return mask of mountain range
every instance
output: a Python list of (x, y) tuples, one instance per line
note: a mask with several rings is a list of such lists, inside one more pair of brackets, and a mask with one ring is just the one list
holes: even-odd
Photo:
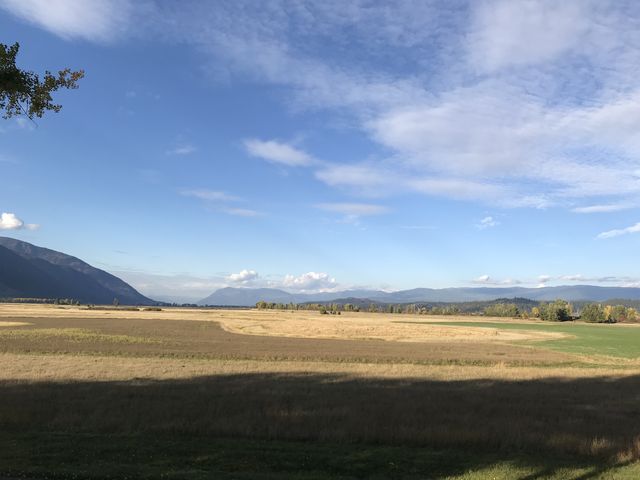
[(157, 303), (138, 292), (132, 287), (112, 274), (96, 268), (75, 257), (7, 237), (0, 237), (0, 298), (72, 298), (83, 303), (110, 304), (117, 298), (120, 304), (131, 305), (151, 305)]
[(601, 301), (616, 299), (640, 300), (640, 288), (628, 287), (609, 287), (586, 285), (571, 285), (533, 288), (519, 287), (476, 287), (435, 289), (421, 288), (391, 292), (372, 290), (350, 290), (309, 294), (301, 293), (292, 293), (277, 289), (261, 288), (238, 288), (228, 287), (220, 289), (197, 303), (201, 305), (232, 306), (252, 306), (261, 300), (278, 303), (296, 303), (319, 302), (353, 303), (353, 299), (368, 300), (373, 302), (398, 304), (405, 303), (454, 302), (488, 301), (500, 298), (525, 298), (537, 301), (551, 301), (559, 298), (569, 301)]
[[(122, 305), (152, 305), (158, 303), (141, 294), (124, 281), (75, 257), (8, 237), (0, 237), (0, 298), (72, 298), (83, 303), (110, 304), (116, 298)], [(551, 301), (559, 298), (569, 301), (604, 301), (612, 299), (640, 300), (640, 288), (626, 287), (608, 287), (588, 285), (572, 285), (536, 288), (516, 287), (472, 287), (436, 289), (420, 288), (390, 292), (364, 289), (314, 293), (293, 293), (273, 288), (222, 288), (196, 303), (200, 305), (225, 306), (253, 306), (260, 300), (278, 303), (306, 303), (311, 302), (362, 303), (368, 302), (401, 304), (406, 303), (443, 303), (489, 301), (499, 298), (524, 298), (536, 301)]]

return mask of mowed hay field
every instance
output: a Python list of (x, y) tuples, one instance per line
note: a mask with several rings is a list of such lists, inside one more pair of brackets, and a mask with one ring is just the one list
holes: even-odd
[(311, 312), (232, 310), (168, 309), (158, 311), (86, 310), (81, 308), (0, 304), (0, 477), (53, 478), (498, 478), (542, 479), (640, 478), (640, 327), (623, 325), (548, 324), (509, 320), (354, 313), (332, 316)]

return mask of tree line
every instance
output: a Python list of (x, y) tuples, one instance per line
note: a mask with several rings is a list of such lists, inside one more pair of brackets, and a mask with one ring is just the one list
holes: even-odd
[(0, 299), (0, 303), (27, 303), (44, 304), (67, 305), (80, 305), (80, 301), (76, 299), (70, 298), (37, 298), (15, 297), (4, 297)]
[[(552, 302), (536, 302), (524, 299), (517, 299), (517, 302), (497, 302), (493, 303), (481, 302), (463, 302), (459, 304), (437, 305), (418, 304), (414, 303), (406, 304), (392, 304), (370, 303), (368, 307), (351, 303), (306, 303), (302, 304), (259, 301), (255, 307), (261, 310), (304, 310), (317, 311), (323, 314), (339, 314), (343, 312), (352, 312), (367, 311), (371, 313), (412, 314), (425, 315), (481, 315), (489, 317), (521, 318), (526, 319), (532, 318), (552, 322), (560, 322), (580, 319), (587, 322), (596, 323), (640, 322), (640, 315), (636, 309), (619, 304), (615, 305), (593, 303), (585, 304), (579, 309), (575, 309), (572, 303), (559, 299)], [(468, 304), (474, 305), (476, 310), (469, 310)]]

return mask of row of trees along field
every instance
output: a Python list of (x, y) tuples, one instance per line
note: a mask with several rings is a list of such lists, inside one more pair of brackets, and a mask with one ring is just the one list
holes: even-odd
[(541, 303), (533, 307), (529, 310), (521, 310), (516, 304), (510, 303), (498, 303), (490, 305), (484, 308), (483, 313), (486, 316), (499, 317), (505, 317), (536, 318), (547, 321), (567, 321), (577, 317), (574, 313), (573, 306), (569, 303), (562, 300), (558, 300), (548, 303)]
[(348, 312), (355, 312), (366, 311), (374, 313), (417, 314), (448, 315), (456, 315), (462, 313), (459, 307), (455, 306), (435, 306), (429, 307), (416, 304), (381, 304), (371, 303), (363, 308), (362, 306), (350, 303), (330, 303), (326, 304), (316, 303), (307, 303), (301, 304), (258, 301), (255, 308), (262, 309), (287, 310), (307, 310), (330, 314), (338, 314), (343, 311)]
[(578, 319), (592, 323), (640, 322), (640, 316), (635, 308), (618, 305), (605, 305), (594, 303), (584, 305), (580, 311), (576, 311), (571, 303), (561, 300), (557, 300), (553, 302), (540, 302), (530, 308), (522, 307), (522, 301), (520, 304), (505, 302), (492, 303), (488, 302), (472, 302), (457, 304), (431, 306), (418, 304), (382, 304), (370, 303), (367, 308), (351, 303), (307, 303), (303, 304), (287, 303), (280, 303), (261, 301), (256, 304), (256, 308), (260, 309), (289, 310), (305, 310), (318, 311), (322, 314), (339, 314), (343, 311), (348, 312), (367, 311), (373, 313), (413, 314), (430, 315), (481, 315), (493, 317), (520, 318), (535, 318), (552, 322), (560, 322)]
[(484, 309), (485, 316), (514, 317), (528, 318), (532, 317), (547, 321), (566, 321), (574, 319), (580, 319), (586, 322), (593, 323), (603, 323), (636, 322), (640, 321), (640, 316), (635, 308), (629, 307), (622, 305), (606, 305), (595, 303), (585, 304), (580, 311), (576, 312), (572, 304), (562, 300), (558, 300), (548, 303), (542, 303), (538, 306), (532, 307), (529, 312), (525, 311), (520, 312), (515, 304), (509, 304), (501, 303), (489, 306)]
[(603, 305), (594, 303), (585, 306), (581, 312), (581, 319), (587, 322), (596, 323), (638, 322), (640, 318), (636, 309), (622, 305)]
[(11, 297), (0, 298), (0, 303), (23, 303), (44, 304), (67, 305), (80, 305), (80, 301), (72, 298), (33, 298)]

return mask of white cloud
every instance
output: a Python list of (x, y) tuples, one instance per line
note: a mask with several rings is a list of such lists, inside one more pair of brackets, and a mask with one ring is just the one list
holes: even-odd
[(507, 278), (502, 280), (497, 280), (493, 279), (490, 275), (485, 274), (472, 280), (472, 284), (490, 285), (495, 286), (502, 286), (506, 287), (507, 286), (520, 285), (522, 282), (519, 280), (511, 278)]
[(381, 215), (389, 212), (388, 208), (380, 205), (361, 203), (323, 203), (315, 205), (315, 207), (322, 210), (338, 213), (343, 215), (341, 223), (351, 224), (355, 226), (359, 226), (361, 217), (366, 216)]
[(469, 38), (471, 62), (479, 71), (490, 72), (508, 67), (530, 65), (552, 60), (561, 54), (580, 44), (589, 26), (587, 7), (589, 2), (542, 0), (516, 1), (507, 0), (478, 2)]
[(19, 117), (15, 117), (15, 122), (17, 126), (17, 128), (25, 130), (34, 130), (34, 121), (31, 119), (20, 116)]
[(397, 174), (387, 170), (378, 165), (372, 164), (343, 165), (339, 164), (325, 164), (323, 167), (315, 172), (315, 177), (328, 185), (348, 189), (355, 189), (356, 193), (360, 193), (371, 196), (378, 196), (393, 193), (396, 189), (404, 187), (406, 182), (399, 178)]
[(246, 285), (252, 283), (259, 278), (259, 274), (254, 270), (249, 270), (245, 269), (237, 273), (232, 273), (225, 278), (232, 283)]
[(253, 209), (234, 206), (229, 206), (230, 203), (241, 202), (245, 201), (242, 198), (228, 194), (224, 192), (204, 189), (193, 189), (191, 190), (184, 190), (179, 193), (184, 196), (193, 197), (207, 202), (208, 207), (223, 213), (234, 216), (247, 217), (254, 217), (261, 216), (261, 213)]
[[(165, 9), (156, 28), (163, 36), (195, 45), (217, 69), (255, 81), (285, 87), (286, 103), (295, 110), (318, 109), (334, 111), (353, 128), (360, 129), (386, 156), (381, 160), (349, 159), (349, 163), (324, 164), (308, 153), (280, 141), (249, 139), (244, 144), (251, 155), (285, 166), (317, 166), (316, 176), (321, 182), (362, 195), (377, 196), (411, 192), (507, 207), (573, 207), (581, 200), (609, 196), (612, 203), (636, 195), (639, 188), (640, 137), (635, 132), (640, 119), (640, 70), (635, 53), (640, 49), (640, 32), (630, 8), (622, 2), (529, 0), (522, 2), (491, 0), (470, 3), (463, 8), (443, 2), (408, 2), (365, 4), (334, 1), (255, 4), (239, 0), (212, 7), (195, 2)], [(350, 45), (354, 55), (344, 55), (345, 44)]]
[(266, 287), (283, 289), (295, 292), (311, 293), (316, 292), (335, 291), (339, 286), (335, 279), (324, 273), (309, 272), (299, 276), (288, 275), (284, 276), (274, 275), (263, 276), (254, 270), (246, 269), (226, 275), (220, 274), (216, 276), (202, 276), (183, 274), (166, 274), (124, 270), (114, 268), (109, 270), (132, 285), (144, 294), (152, 298), (165, 301), (188, 302), (195, 302), (208, 296), (216, 290), (227, 287), (252, 288)]
[[(134, 4), (129, 0), (0, 0), (0, 8), (1, 8), (24, 20), (47, 30), (54, 34), (67, 39), (80, 38), (87, 40), (102, 42), (109, 41), (125, 31), (130, 26), (130, 18), (133, 12)], [(147, 6), (147, 2), (138, 2), (136, 7)]]
[(35, 230), (39, 228), (39, 225), (35, 224), (27, 224), (25, 223), (13, 213), (4, 212), (0, 216), (0, 230), (20, 230), (24, 229), (31, 230)]
[(186, 145), (181, 145), (167, 151), (167, 155), (177, 155), (182, 156), (191, 154), (197, 151), (196, 147), (190, 144), (184, 144)]
[(501, 224), (500, 223), (500, 222), (495, 219), (491, 216), (487, 216), (483, 218), (482, 218), (478, 224), (477, 223), (477, 227), (480, 229), (485, 229), (495, 227)]
[(184, 196), (194, 197), (207, 201), (213, 201), (230, 202), (242, 200), (240, 198), (226, 193), (221, 191), (216, 191), (204, 189), (194, 189), (192, 190), (185, 190), (180, 193)]
[(507, 207), (522, 207), (545, 208), (551, 205), (552, 201), (544, 196), (532, 193), (528, 194), (514, 188), (485, 180), (478, 181), (461, 177), (455, 177), (444, 175), (433, 175), (425, 176), (424, 172), (412, 173), (398, 168), (392, 169), (387, 163), (379, 165), (370, 163), (357, 165), (326, 165), (315, 174), (318, 179), (331, 186), (342, 188), (346, 192), (372, 197), (381, 197), (401, 193), (411, 192), (436, 197), (443, 197), (462, 201), (477, 200), (485, 204)]
[(273, 140), (264, 141), (256, 139), (248, 139), (244, 141), (245, 148), (250, 155), (266, 160), (273, 163), (294, 167), (299, 166), (308, 166), (316, 162), (310, 155), (305, 152), (290, 145)]
[(638, 278), (626, 276), (606, 275), (602, 275), (598, 276), (594, 275), (590, 276), (581, 274), (566, 274), (564, 275), (552, 276), (546, 275), (539, 277), (538, 282), (539, 280), (540, 285), (547, 285), (552, 282), (556, 284), (565, 284), (568, 282), (572, 283), (589, 284), (595, 283), (619, 286), (628, 286), (634, 282), (638, 282)]
[(577, 213), (585, 214), (596, 213), (603, 213), (614, 212), (629, 209), (633, 206), (626, 204), (602, 204), (600, 205), (593, 205), (582, 207), (577, 207), (572, 209), (572, 212)]
[(261, 213), (255, 210), (243, 208), (222, 208), (221, 211), (230, 215), (236, 216), (247, 217), (252, 217), (261, 216)]
[(622, 197), (636, 195), (640, 187), (640, 179), (632, 174), (640, 156), (640, 142), (632, 125), (640, 121), (640, 91), (612, 96), (593, 105), (569, 107), (543, 105), (543, 99), (509, 86), (501, 80), (488, 82), (447, 92), (434, 101), (388, 112), (367, 123), (373, 138), (384, 146), (393, 150), (405, 161), (400, 164), (405, 172), (413, 170), (413, 186), (421, 186), (425, 193), (475, 200), (506, 206), (547, 206), (551, 204), (568, 204), (569, 200), (607, 196)]
[(538, 114), (535, 106), (519, 101), (518, 110), (513, 107), (514, 95), (497, 86), (488, 84), (481, 87), (467, 87), (452, 90), (431, 101), (424, 103), (413, 102), (401, 108), (388, 111), (372, 120), (368, 125), (374, 139), (383, 145), (397, 151), (415, 167), (435, 172), (446, 172), (451, 175), (483, 175), (492, 174), (516, 167), (525, 160), (522, 155), (523, 149), (532, 144), (535, 132), (529, 132), (527, 126)]
[(378, 215), (386, 213), (390, 210), (387, 207), (379, 205), (362, 203), (324, 203), (316, 205), (316, 207), (323, 210), (339, 213), (350, 216), (365, 216)]
[(335, 278), (330, 277), (327, 273), (319, 272), (309, 272), (298, 276), (286, 275), (282, 282), (282, 286), (296, 291), (313, 291), (317, 292), (322, 291), (329, 291), (338, 287)]
[(558, 277), (562, 280), (570, 281), (574, 282), (579, 281), (588, 281), (584, 276), (580, 274), (575, 274), (577, 275), (564, 275), (560, 277)]
[(489, 275), (483, 275), (472, 280), (471, 284), (498, 286), (514, 286), (518, 285), (527, 286), (533, 286), (540, 288), (554, 285), (581, 284), (602, 284), (610, 286), (629, 286), (640, 281), (637, 277), (608, 275), (599, 275), (566, 274), (564, 275), (541, 275), (536, 278), (532, 278), (516, 279), (512, 278), (500, 279), (495, 279)]
[(538, 276), (538, 283), (537, 288), (542, 288), (547, 286), (547, 284), (553, 280), (553, 277), (549, 275), (542, 275)]
[[(636, 135), (640, 118), (640, 68), (636, 57), (640, 47), (640, 31), (633, 6), (614, 1), (490, 0), (468, 3), (464, 8), (447, 2), (405, 2), (362, 4), (358, 2), (254, 2), (239, 0), (210, 7), (206, 2), (159, 3), (153, 31), (166, 40), (194, 45), (219, 72), (281, 87), (286, 104), (296, 113), (309, 108), (335, 112), (349, 127), (364, 132), (382, 158), (334, 160), (327, 164), (295, 146), (274, 140), (247, 139), (244, 144), (249, 154), (283, 166), (314, 166), (316, 178), (330, 186), (349, 190), (356, 195), (375, 196), (414, 193), (506, 207), (567, 207), (579, 213), (595, 213), (605, 200), (613, 205), (631, 203), (640, 189), (640, 136)], [(129, 2), (70, 2), (0, 0), (2, 7), (68, 37), (107, 38), (133, 15)], [(352, 54), (344, 55), (346, 44)]]
[(636, 223), (636, 224), (626, 228), (621, 229), (617, 229), (606, 231), (601, 233), (596, 237), (599, 239), (607, 239), (629, 234), (640, 233), (640, 223)]

